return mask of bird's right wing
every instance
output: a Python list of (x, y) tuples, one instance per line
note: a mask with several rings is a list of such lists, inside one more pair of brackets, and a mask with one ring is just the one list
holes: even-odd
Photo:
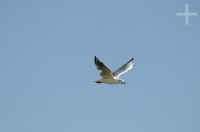
[(133, 68), (134, 63), (133, 62), (134, 58), (133, 58), (130, 60), (119, 68), (119, 69), (112, 73), (114, 77), (118, 77), (117, 78), (121, 75)]
[(100, 76), (101, 74), (102, 78), (113, 78), (112, 71), (102, 62), (95, 56), (94, 59), (95, 64), (98, 70), (101, 70)]

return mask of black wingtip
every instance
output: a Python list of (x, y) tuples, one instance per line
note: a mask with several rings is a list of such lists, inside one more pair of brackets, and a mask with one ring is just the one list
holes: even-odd
[(94, 62), (95, 63), (97, 67), (101, 67), (104, 66), (103, 62), (101, 62), (95, 55)]
[(100, 65), (100, 63), (101, 63), (99, 59), (95, 56), (94, 59), (94, 61), (96, 65)]
[(97, 63), (98, 59), (95, 55), (94, 57), (94, 59), (95, 65)]
[(135, 58), (131, 58), (129, 62), (133, 61), (134, 59)]
[(94, 58), (96, 61), (98, 59), (95, 55)]

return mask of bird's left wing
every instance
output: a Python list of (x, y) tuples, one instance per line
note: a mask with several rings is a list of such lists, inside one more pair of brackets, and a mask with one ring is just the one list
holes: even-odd
[(100, 75), (104, 78), (113, 78), (112, 71), (109, 69), (111, 68), (109, 68), (95, 56), (94, 58), (94, 62), (98, 70), (102, 70), (101, 71)]
[(116, 71), (112, 73), (114, 77), (117, 77), (118, 79), (119, 76), (132, 69), (134, 64), (133, 62), (134, 58), (133, 58), (130, 60), (122, 66), (117, 70)]

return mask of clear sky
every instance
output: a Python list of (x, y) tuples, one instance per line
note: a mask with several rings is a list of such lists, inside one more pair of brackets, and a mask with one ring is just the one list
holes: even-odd
[[(97, 1), (91, 0), (0, 0), (0, 132), (200, 132), (200, 126), (200, 19), (200, 0), (167, 0), (163, 1), (159, 0), (101, 0)], [(126, 81), (126, 85), (115, 85), (97, 84), (92, 82), (100, 78), (93, 61), (95, 55), (97, 56), (112, 69), (116, 69), (133, 57), (135, 58), (135, 68), (121, 77)], [(182, 16), (176, 16), (176, 13), (185, 12), (185, 3), (189, 3), (189, 12), (197, 12), (199, 16), (193, 16), (189, 17), (189, 25), (185, 26), (185, 18)]]

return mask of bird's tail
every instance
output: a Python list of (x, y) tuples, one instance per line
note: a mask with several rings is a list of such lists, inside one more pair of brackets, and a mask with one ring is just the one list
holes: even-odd
[(96, 83), (101, 83), (103, 82), (97, 81), (93, 81)]

